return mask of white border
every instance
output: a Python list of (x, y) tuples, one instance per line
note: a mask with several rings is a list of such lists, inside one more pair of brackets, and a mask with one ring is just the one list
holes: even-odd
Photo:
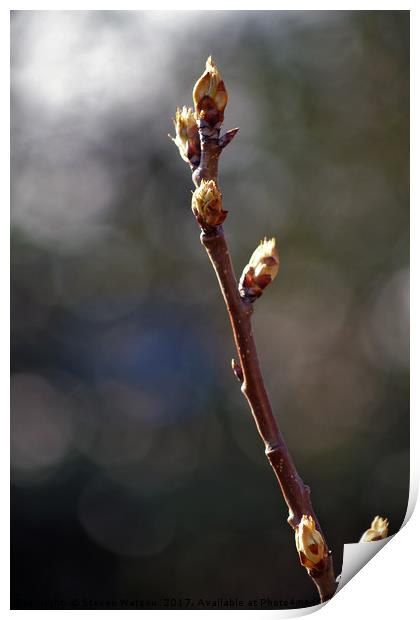
[[(417, 577), (419, 553), (420, 512), (417, 508), (400, 533), (396, 535), (386, 547), (364, 567), (338, 595), (319, 612), (325, 618), (353, 619), (355, 613), (379, 616), (384, 619), (411, 614), (417, 605)], [(10, 221), (8, 209), (10, 188), (9, 161), (9, 89), (7, 77), (9, 73), (9, 11), (2, 10), (0, 36), (3, 91), (0, 101), (1, 108), (2, 182), (4, 201), (1, 211), (2, 225), (0, 229), (3, 237), (0, 247), (2, 258), (0, 265), (2, 280), (1, 326), (2, 334), (1, 380), (2, 386), (3, 438), (4, 444), (2, 453), (5, 463), (2, 469), (6, 489), (2, 498), (2, 524), (1, 531), (5, 539), (2, 546), (3, 565), (1, 578), (2, 594), (1, 600), (3, 611), (9, 609), (9, 523), (8, 512), (9, 456), (9, 426), (6, 413), (9, 409), (9, 377), (8, 348), (10, 328), (9, 303), (9, 235)], [(413, 146), (418, 146), (418, 124), (416, 110), (420, 109), (418, 93), (418, 76), (419, 71), (417, 38), (419, 34), (417, 12), (412, 10), (411, 15), (411, 79), (412, 139), (411, 162), (412, 177), (415, 181), (419, 170), (417, 151)], [(41, 9), (64, 10), (147, 10), (151, 4), (143, 2), (65, 2), (55, 1), (38, 6), (33, 2), (9, 3), (10, 10), (37, 10)], [(307, 1), (293, 5), (293, 10), (405, 10), (411, 9), (410, 3), (372, 2), (357, 2), (344, 6), (331, 3), (322, 3), (315, 6)], [(411, 419), (411, 475), (410, 500), (407, 515), (411, 512), (417, 496), (419, 463), (416, 451), (419, 444), (419, 426), (416, 414)], [(210, 7), (217, 10), (285, 10), (290, 8), (274, 2), (243, 3), (212, 0)], [(415, 376), (412, 382), (412, 411), (419, 412), (419, 382), (414, 361), (418, 356), (419, 331), (417, 321), (413, 321), (411, 367)], [(119, 617), (120, 611), (41, 611), (13, 611), (14, 614), (43, 618), (52, 613), (58, 618), (76, 613), (78, 617), (90, 616), (105, 613)], [(418, 235), (418, 214), (412, 207), (411, 248), (411, 270), (418, 276), (419, 252), (415, 240)], [(411, 300), (412, 316), (420, 316), (418, 285), (412, 276)], [(252, 614), (253, 618), (272, 616), (286, 616), (284, 611), (257, 611), (246, 610), (240, 613)], [(152, 9), (167, 10), (180, 10), (171, 3), (154, 0)], [(418, 187), (413, 183), (411, 205), (419, 205)], [(163, 610), (141, 612), (142, 617), (161, 615)], [(182, 619), (186, 610), (172, 611), (172, 617)], [(200, 10), (195, 5), (184, 7), (190, 10)], [(221, 612), (207, 611), (206, 618), (213, 614)], [(193, 611), (194, 616), (203, 612)]]

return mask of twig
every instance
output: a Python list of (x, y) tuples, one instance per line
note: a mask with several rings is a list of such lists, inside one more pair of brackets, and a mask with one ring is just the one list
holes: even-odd
[[(220, 130), (227, 101), (227, 93), (216, 67), (209, 58), (204, 73), (195, 86), (193, 93), (196, 120), (200, 139), (200, 161), (189, 159), (193, 175), (193, 180), (197, 188), (193, 196), (193, 210), (202, 229), (201, 239), (216, 273), (229, 316), (240, 364), (232, 360), (232, 368), (241, 385), (241, 389), (249, 404), (259, 433), (265, 445), (265, 452), (278, 480), (289, 511), (288, 522), (294, 530), (299, 559), (316, 585), (322, 602), (332, 598), (337, 586), (334, 574), (332, 558), (310, 499), (310, 490), (299, 475), (276, 422), (267, 393), (260, 367), (251, 324), (253, 303), (274, 276), (275, 255), (265, 256), (254, 254), (242, 277), (239, 291), (222, 225), (227, 213), (222, 208), (221, 195), (217, 187), (218, 161), (223, 148), (231, 141), (238, 130), (231, 130), (220, 138)], [(174, 140), (182, 153), (181, 143), (182, 129), (176, 122), (177, 136)], [(194, 121), (185, 117), (185, 126)], [(188, 138), (186, 138), (185, 153), (188, 153)], [(269, 246), (274, 248), (274, 241), (265, 243)], [(259, 261), (260, 270), (254, 268)]]

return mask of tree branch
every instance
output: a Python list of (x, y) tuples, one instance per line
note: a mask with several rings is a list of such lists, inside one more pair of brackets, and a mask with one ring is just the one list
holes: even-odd
[[(194, 87), (193, 96), (195, 111), (184, 108), (175, 121), (177, 135), (174, 141), (177, 145), (184, 160), (189, 161), (196, 190), (193, 195), (192, 209), (202, 230), (201, 239), (216, 273), (229, 316), (240, 364), (232, 360), (232, 368), (241, 385), (241, 390), (248, 402), (259, 433), (264, 443), (267, 457), (275, 473), (289, 511), (288, 521), (295, 533), (295, 539), (300, 561), (317, 587), (322, 602), (332, 598), (337, 586), (334, 574), (332, 558), (310, 499), (310, 490), (300, 477), (276, 422), (267, 393), (261, 371), (251, 324), (253, 303), (274, 277), (278, 267), (275, 257), (264, 253), (267, 249), (275, 247), (275, 240), (265, 241), (265, 246), (253, 255), (242, 276), (239, 291), (222, 225), (227, 213), (223, 211), (221, 195), (217, 185), (219, 157), (224, 148), (231, 142), (239, 129), (232, 129), (220, 139), (220, 130), (228, 97), (224, 84), (213, 61), (209, 58), (204, 72)], [(199, 148), (195, 136), (198, 128)], [(194, 153), (194, 161), (189, 153)]]

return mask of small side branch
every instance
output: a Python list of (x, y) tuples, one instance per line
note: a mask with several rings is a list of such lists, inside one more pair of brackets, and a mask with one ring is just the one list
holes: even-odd
[(234, 128), (225, 133), (224, 135), (220, 137), (219, 141), (219, 145), (222, 149), (226, 147), (233, 139), (239, 130), (239, 128)]

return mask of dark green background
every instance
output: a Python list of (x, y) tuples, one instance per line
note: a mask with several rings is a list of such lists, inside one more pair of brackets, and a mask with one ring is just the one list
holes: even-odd
[(277, 236), (281, 265), (278, 278), (257, 303), (254, 326), (261, 359), (276, 416), (303, 478), (311, 485), (314, 505), (333, 551), (336, 571), (340, 573), (343, 544), (357, 541), (376, 513), (389, 518), (391, 534), (397, 532), (405, 516), (409, 483), (408, 261), (409, 257), (409, 12), (42, 12), (12, 12), (12, 608), (83, 607), (152, 601), (164, 607), (166, 598), (227, 598), (281, 600), (291, 607), (317, 599), (313, 585), (299, 565), (285, 507), (248, 409), (229, 367), (234, 348), (216, 280), (198, 238), (199, 231), (190, 210), (191, 176), (167, 136), (177, 105), (191, 104), (191, 91), (209, 53), (215, 58), (230, 94), (225, 128), (240, 126), (240, 133), (222, 156), (220, 181), (228, 217), (225, 227), (238, 275), (262, 236)]

